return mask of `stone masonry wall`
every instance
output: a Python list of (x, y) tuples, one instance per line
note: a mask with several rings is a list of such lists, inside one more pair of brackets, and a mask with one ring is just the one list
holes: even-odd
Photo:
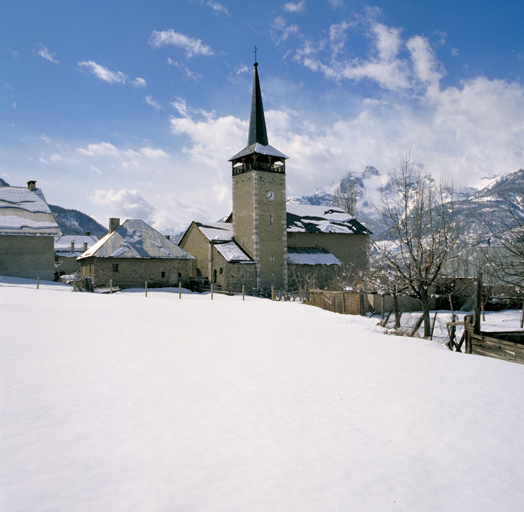
[[(81, 260), (82, 270), (82, 277), (92, 277), (95, 287), (109, 286), (111, 280), (113, 285), (121, 288), (136, 287), (144, 287), (146, 280), (149, 287), (159, 287), (176, 286), (180, 281), (183, 286), (188, 286), (194, 260), (188, 259), (162, 258), (87, 258)], [(116, 264), (118, 270), (114, 270)]]
[(38, 278), (51, 281), (54, 279), (54, 236), (12, 235), (0, 235), (0, 275), (33, 279)]

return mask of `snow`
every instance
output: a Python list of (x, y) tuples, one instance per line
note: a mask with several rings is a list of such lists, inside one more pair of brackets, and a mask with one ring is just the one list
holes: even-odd
[(287, 232), (309, 232), (313, 231), (325, 233), (342, 233), (346, 234), (351, 233), (367, 232), (366, 228), (340, 208), (331, 206), (317, 206), (287, 203), (286, 206), (287, 213), (295, 217), (293, 224), (288, 225)]
[(226, 242), (228, 243), (214, 244), (219, 253), (224, 257), (226, 261), (231, 262), (246, 262), (252, 263), (253, 261), (247, 254), (243, 252), (241, 248), (234, 242)]
[(233, 225), (228, 223), (220, 222), (215, 223), (209, 222), (211, 223), (197, 223), (197, 225), (203, 234), (211, 241), (231, 241), (233, 238)]
[(12, 512), (32, 510), (75, 511), (293, 511), (515, 511), (521, 508), (524, 497), (524, 366), (482, 357), (453, 353), (433, 341), (384, 335), (375, 318), (338, 315), (302, 304), (241, 297), (185, 293), (180, 301), (176, 290), (132, 291), (110, 295), (73, 293), (67, 285), (32, 281), (0, 277), (0, 509)]
[(287, 260), (289, 264), (308, 265), (315, 265), (319, 264), (324, 265), (341, 265), (341, 262), (330, 252), (325, 249), (307, 248), (287, 248)]

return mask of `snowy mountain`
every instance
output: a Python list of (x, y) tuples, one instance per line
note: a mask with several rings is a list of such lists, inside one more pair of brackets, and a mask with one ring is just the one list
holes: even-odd
[[(447, 192), (450, 198), (454, 194), (457, 198), (455, 212), (461, 223), (469, 227), (471, 232), (481, 240), (489, 238), (489, 231), (484, 221), (494, 215), (507, 217), (506, 211), (508, 206), (520, 217), (524, 219), (524, 169), (519, 169), (497, 178), (480, 190), (473, 187), (465, 187), (453, 192), (450, 188)], [(340, 180), (328, 186), (319, 188), (311, 193), (300, 196), (288, 197), (287, 202), (291, 204), (316, 205), (322, 205), (329, 206), (333, 205), (335, 193), (339, 188), (347, 188), (350, 181), (355, 186), (357, 198), (357, 218), (373, 232), (376, 237), (380, 238), (381, 230), (378, 213), (374, 205), (379, 205), (381, 189), (388, 193), (389, 185), (389, 175), (381, 172), (374, 167), (369, 166), (364, 169), (360, 175), (349, 173)]]
[(108, 229), (103, 226), (88, 215), (73, 209), (67, 209), (54, 205), (49, 205), (50, 208), (61, 230), (63, 235), (83, 235), (88, 232), (100, 239), (108, 233)]

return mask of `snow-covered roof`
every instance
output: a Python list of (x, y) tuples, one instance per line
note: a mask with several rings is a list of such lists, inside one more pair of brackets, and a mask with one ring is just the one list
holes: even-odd
[(232, 263), (236, 262), (245, 263), (255, 263), (240, 247), (236, 242), (232, 241), (224, 243), (216, 244), (214, 245), (218, 251), (227, 261)]
[(283, 159), (287, 159), (288, 157), (269, 144), (267, 145), (263, 145), (257, 142), (246, 147), (238, 153), (232, 157), (229, 161), (233, 161), (239, 158), (250, 155), (255, 153), (269, 156), (278, 157)]
[(54, 218), (42, 192), (39, 188), (32, 192), (26, 187), (1, 187), (0, 188), (0, 234), (60, 235), (60, 229)]
[[(78, 257), (82, 255), (84, 251), (84, 243), (87, 243), (88, 248), (97, 243), (99, 239), (95, 236), (91, 235), (66, 235), (55, 237), (54, 245), (55, 255), (65, 257)], [(75, 251), (71, 253), (71, 243), (74, 242), (74, 247)]]
[(340, 208), (336, 207), (293, 204), (287, 204), (287, 232), (327, 233), (356, 234), (365, 234), (370, 232), (367, 228)]
[(194, 259), (194, 257), (182, 249), (146, 223), (141, 220), (127, 220), (115, 230), (104, 237), (83, 253), (79, 259), (81, 259), (93, 256), (97, 257), (130, 258), (165, 258)]
[(332, 253), (325, 249), (313, 248), (287, 248), (287, 260), (289, 264), (304, 265), (341, 265), (341, 262)]
[(195, 222), (196, 225), (209, 241), (229, 241), (233, 240), (233, 224), (229, 223), (221, 222), (215, 222), (205, 223)]

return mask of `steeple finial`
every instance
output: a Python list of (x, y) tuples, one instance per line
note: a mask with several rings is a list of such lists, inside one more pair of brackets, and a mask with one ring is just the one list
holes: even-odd
[(257, 68), (258, 64), (256, 61), (256, 51), (258, 50), (255, 45), (255, 52), (254, 74), (252, 100), (248, 140), (248, 146), (257, 143), (266, 146), (268, 145), (268, 140), (261, 91)]

